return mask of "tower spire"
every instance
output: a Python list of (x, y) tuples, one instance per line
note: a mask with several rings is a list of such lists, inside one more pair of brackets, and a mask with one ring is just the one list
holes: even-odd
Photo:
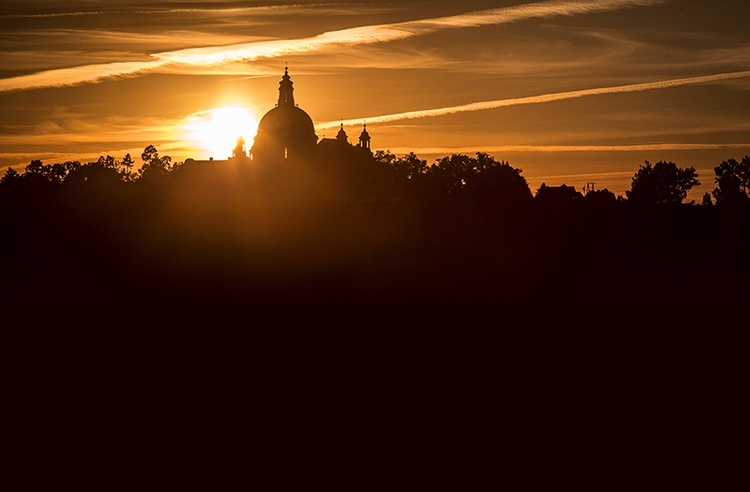
[(293, 107), (295, 106), (293, 94), (293, 83), (288, 73), (288, 66), (289, 65), (285, 64), (285, 69), (284, 74), (280, 82), (278, 106), (289, 106)]

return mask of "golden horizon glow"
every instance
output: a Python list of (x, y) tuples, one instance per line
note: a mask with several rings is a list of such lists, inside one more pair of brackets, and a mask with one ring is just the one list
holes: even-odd
[(206, 157), (212, 157), (218, 159), (224, 159), (231, 156), (240, 136), (244, 139), (246, 152), (251, 147), (257, 131), (259, 120), (251, 108), (236, 106), (225, 106), (211, 109), (190, 115), (182, 126), (182, 132), (186, 141), (198, 151), (206, 153)]
[(254, 142), (257, 123), (274, 105), (284, 67), (289, 66), (297, 103), (312, 119), (318, 137), (333, 137), (343, 123), (352, 144), (366, 121), (373, 151), (384, 150), (400, 156), (412, 152), (429, 163), (451, 154), (485, 152), (523, 171), (531, 186), (594, 182), (621, 195), (630, 187), (629, 179), (643, 162), (671, 161), (698, 170), (701, 183), (689, 192), (696, 201), (714, 188), (714, 169), (720, 162), (750, 153), (750, 123), (747, 103), (750, 92), (750, 42), (741, 24), (725, 21), (750, 17), (750, 2), (687, 2), (675, 0), (487, 0), (472, 2), (406, 0), (399, 2), (217, 2), (181, 1), (179, 6), (144, 0), (124, 0), (116, 4), (79, 0), (32, 0), (11, 3), (0, 14), (6, 42), (0, 56), (6, 71), (0, 78), (0, 176), (8, 166), (21, 170), (32, 160), (93, 162), (102, 155), (138, 157), (149, 144), (176, 162), (228, 158), (242, 135), (247, 153)]

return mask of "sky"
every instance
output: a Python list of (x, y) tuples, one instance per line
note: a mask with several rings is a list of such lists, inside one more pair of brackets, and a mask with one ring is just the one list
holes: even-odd
[(175, 161), (228, 157), (240, 134), (251, 146), (258, 120), (277, 103), (279, 81), (287, 65), (295, 87), (295, 102), (313, 118), (318, 137), (334, 137), (341, 123), (354, 143), (366, 122), (373, 150), (387, 150), (399, 156), (413, 152), (430, 163), (449, 154), (485, 152), (521, 170), (534, 193), (540, 185), (594, 186), (624, 196), (636, 171), (646, 162), (671, 161), (684, 168), (695, 167), (700, 183), (687, 197), (697, 202), (715, 187), (713, 168), (729, 158), (741, 159), (750, 152), (750, 2), (735, 0), (555, 0), (534, 2), (513, 0), (446, 0), (361, 1), (190, 1), (4, 0), (0, 5), (0, 174), (9, 166), (20, 170), (34, 158), (49, 164), (68, 160), (93, 161), (103, 154), (122, 159), (128, 152), (138, 164), (144, 148), (150, 144)]

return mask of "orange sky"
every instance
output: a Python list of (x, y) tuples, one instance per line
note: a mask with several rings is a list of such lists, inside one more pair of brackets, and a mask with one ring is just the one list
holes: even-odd
[(122, 2), (7, 0), (0, 7), (0, 166), (21, 168), (37, 157), (48, 164), (71, 159), (87, 162), (103, 155), (139, 157), (149, 143), (176, 160), (228, 157), (232, 143), (241, 133), (251, 140), (255, 122), (276, 103), (278, 83), (287, 62), (295, 87), (295, 101), (312, 116), (319, 137), (332, 136), (342, 121), (352, 140), (366, 120), (374, 149), (390, 150), (398, 155), (413, 151), (429, 162), (444, 155), (482, 151), (521, 169), (534, 192), (542, 182), (580, 187), (589, 182), (623, 195), (643, 161), (671, 160), (682, 167), (695, 166), (702, 184), (687, 197), (696, 200), (714, 187), (713, 170), (722, 160), (750, 155), (750, 34), (743, 19), (750, 19), (748, 2), (688, 0), (432, 1), (366, 2), (159, 2), (128, 0)]

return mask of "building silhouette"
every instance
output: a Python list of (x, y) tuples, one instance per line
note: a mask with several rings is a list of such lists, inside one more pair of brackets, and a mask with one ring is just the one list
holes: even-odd
[(256, 196), (268, 194), (275, 197), (289, 197), (324, 196), (330, 200), (351, 200), (366, 201), (378, 199), (394, 200), (401, 196), (402, 186), (396, 184), (396, 177), (391, 166), (377, 161), (371, 149), (371, 137), (364, 123), (356, 143), (351, 143), (342, 123), (335, 138), (317, 138), (312, 117), (295, 103), (293, 83), (286, 66), (279, 85), (278, 101), (259, 121), (257, 133), (249, 150), (240, 136), (229, 158), (200, 160), (188, 158), (180, 169), (181, 180), (213, 186), (218, 182), (232, 182), (234, 187), (250, 183), (261, 184), (262, 191), (255, 189)]
[(364, 125), (356, 145), (351, 144), (342, 123), (335, 139), (326, 138), (318, 139), (312, 117), (295, 103), (293, 83), (286, 66), (279, 85), (279, 94), (277, 104), (261, 118), (249, 157), (255, 161), (263, 163), (271, 163), (285, 161), (312, 161), (332, 157), (342, 157), (358, 148), (370, 155), (371, 138)]
[(240, 136), (228, 159), (215, 159), (211, 157), (207, 160), (189, 158), (184, 162), (193, 165), (197, 163), (218, 165), (231, 161), (252, 160), (260, 164), (269, 164), (289, 162), (314, 162), (329, 159), (364, 158), (372, 156), (371, 145), (371, 137), (364, 124), (356, 144), (350, 143), (342, 122), (336, 138), (317, 138), (313, 121), (309, 114), (296, 104), (294, 96), (294, 86), (286, 66), (279, 85), (279, 93), (277, 103), (260, 120), (256, 136), (250, 149), (246, 151), (246, 142)]
[(279, 93), (277, 105), (267, 112), (260, 120), (256, 137), (250, 152), (252, 159), (260, 161), (277, 161), (287, 159), (308, 159), (312, 158), (318, 138), (316, 134), (312, 118), (302, 109), (295, 104), (293, 91), (294, 87), (286, 67), (279, 85)]

